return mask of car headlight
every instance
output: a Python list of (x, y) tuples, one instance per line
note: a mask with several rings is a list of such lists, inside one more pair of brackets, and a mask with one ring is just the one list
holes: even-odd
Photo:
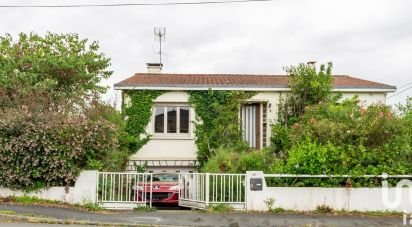
[(175, 186), (172, 186), (168, 189), (171, 190), (179, 190), (180, 189), (179, 185), (173, 185)]
[(136, 185), (131, 188), (134, 190), (143, 190), (143, 186), (137, 185)]

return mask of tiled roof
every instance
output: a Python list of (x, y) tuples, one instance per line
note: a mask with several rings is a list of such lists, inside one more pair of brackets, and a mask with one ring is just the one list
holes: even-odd
[[(285, 75), (277, 75), (235, 74), (171, 74), (161, 73), (157, 74), (153, 73), (138, 73), (133, 76), (114, 85), (115, 89), (137, 89), (141, 88), (150, 89), (170, 87), (188, 88), (186, 89), (195, 88), (287, 88), (288, 77)], [(394, 90), (396, 87), (389, 85), (361, 79), (344, 75), (336, 75), (333, 82), (334, 88), (339, 89), (387, 89)]]

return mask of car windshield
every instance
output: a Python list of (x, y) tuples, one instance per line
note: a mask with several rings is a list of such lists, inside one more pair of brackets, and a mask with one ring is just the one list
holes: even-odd
[(178, 180), (179, 179), (177, 174), (165, 173), (161, 173), (163, 174), (153, 174), (153, 181), (156, 182), (177, 182)]

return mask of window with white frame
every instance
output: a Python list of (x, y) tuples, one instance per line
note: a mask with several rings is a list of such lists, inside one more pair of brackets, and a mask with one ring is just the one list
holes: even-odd
[(188, 106), (184, 106), (172, 105), (163, 106), (159, 105), (154, 107), (154, 134), (189, 134), (189, 124), (190, 118), (189, 114), (190, 110)]

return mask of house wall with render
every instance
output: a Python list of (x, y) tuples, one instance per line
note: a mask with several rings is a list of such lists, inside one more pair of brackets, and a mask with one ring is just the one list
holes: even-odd
[[(182, 137), (183, 136), (165, 135), (160, 136), (154, 134), (154, 115), (153, 115), (146, 129), (146, 131), (151, 137), (150, 141), (144, 146), (135, 154), (131, 156), (132, 160), (142, 159), (147, 160), (152, 159), (157, 160), (170, 159), (168, 160), (177, 159), (196, 160), (196, 146), (194, 140), (194, 124), (190, 123), (189, 135)], [(154, 105), (161, 104), (181, 104), (179, 103), (188, 104), (188, 96), (186, 92), (179, 92), (175, 91), (173, 92), (168, 92), (161, 95), (154, 100)], [(190, 113), (190, 122), (195, 121), (194, 116), (195, 114), (193, 108), (191, 108)]]
[(358, 96), (361, 105), (364, 106), (368, 106), (372, 104), (385, 104), (386, 102), (386, 95), (385, 93), (369, 92), (342, 92), (342, 100), (354, 97), (354, 96)]
[[(154, 134), (154, 113), (146, 129), (147, 132), (151, 137), (150, 141), (135, 154), (130, 157), (129, 170), (135, 161), (147, 160), (158, 161), (159, 165), (163, 165), (163, 168), (148, 168), (148, 170), (157, 171), (166, 171), (170, 172), (181, 171), (195, 171), (194, 162), (196, 159), (196, 149), (194, 130), (195, 112), (192, 107), (190, 110), (190, 123), (189, 134), (186, 136), (179, 136), (171, 134), (167, 135), (158, 135)], [(270, 125), (276, 123), (279, 99), (287, 94), (287, 92), (269, 91), (262, 92), (259, 92), (254, 96), (245, 102), (260, 102), (267, 103), (267, 119), (269, 127), (267, 127), (267, 140), (269, 140), (271, 133), (271, 129)], [(342, 99), (350, 98), (357, 95), (363, 105), (370, 105), (374, 103), (385, 103), (386, 97), (385, 93), (373, 92), (342, 92)], [(154, 100), (154, 105), (163, 104), (161, 105), (188, 104), (189, 95), (183, 91), (171, 91), (161, 95)], [(187, 161), (191, 163), (189, 166), (181, 165), (178, 162), (176, 167), (171, 167), (176, 160), (182, 161)]]
[[(189, 132), (187, 136), (175, 135), (171, 134), (165, 135), (156, 135), (154, 132), (154, 112), (151, 119), (147, 126), (146, 131), (151, 137), (147, 144), (142, 147), (139, 151), (130, 157), (129, 170), (133, 169), (132, 163), (143, 164), (135, 161), (148, 161), (148, 166), (147, 170), (157, 172), (161, 171), (174, 172), (179, 171), (186, 172), (195, 170), (196, 152), (196, 147), (194, 133), (194, 129), (195, 113), (193, 108), (190, 108), (189, 117)], [(154, 100), (154, 106), (159, 105), (165, 105), (184, 104), (188, 105), (188, 99), (189, 97), (187, 93), (182, 91), (170, 91), (172, 92), (167, 92), (161, 95)], [(154, 168), (150, 167), (153, 163), (158, 166)]]

